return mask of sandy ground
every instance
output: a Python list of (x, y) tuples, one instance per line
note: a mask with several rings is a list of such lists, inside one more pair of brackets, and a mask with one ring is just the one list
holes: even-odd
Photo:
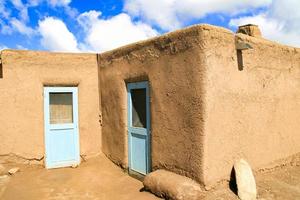
[[(66, 200), (64, 199), (77, 200), (139, 200), (143, 199), (148, 200), (152, 200), (159, 199), (147, 192), (141, 192), (139, 191), (143, 186), (141, 182), (129, 176), (103, 156), (99, 156), (82, 163), (78, 168), (64, 168), (48, 170), (41, 166), (31, 165), (33, 166), (19, 165), (21, 171), (5, 180), (0, 180), (0, 199), (5, 200)], [(8, 168), (16, 166), (16, 165), (4, 166)]]
[[(129, 176), (103, 156), (99, 156), (82, 163), (78, 168), (66, 168), (47, 170), (41, 166), (33, 165), (18, 165), (21, 170), (14, 175), (7, 178), (0, 178), (0, 200), (41, 200), (45, 199), (50, 200), (62, 200), (66, 199), (77, 200), (98, 200), (151, 200), (160, 199), (147, 192), (140, 192), (143, 186), (141, 182)], [(298, 164), (294, 166), (284, 166), (271, 171), (256, 173), (256, 177), (258, 192), (258, 200), (300, 200), (300, 166)], [(200, 199), (211, 200), (236, 200), (239, 198), (229, 188), (227, 183), (223, 183), (216, 186), (216, 188), (203, 192), (203, 197)], [(17, 165), (7, 164), (3, 165), (8, 169)]]

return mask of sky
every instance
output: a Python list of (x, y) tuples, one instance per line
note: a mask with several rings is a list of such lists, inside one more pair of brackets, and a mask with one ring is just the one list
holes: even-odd
[(283, 44), (300, 47), (300, 0), (186, 0), (0, 0), (0, 50), (8, 48), (13, 49), (43, 50), (61, 52), (104, 52), (130, 43), (149, 38), (195, 24), (204, 23), (225, 27), (235, 32), (238, 26), (250, 23), (259, 25), (264, 37)]

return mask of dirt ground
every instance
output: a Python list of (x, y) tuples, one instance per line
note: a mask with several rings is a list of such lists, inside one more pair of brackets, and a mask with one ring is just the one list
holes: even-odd
[[(99, 156), (82, 163), (78, 168), (66, 168), (47, 170), (41, 166), (33, 165), (17, 165), (9, 164), (3, 165), (8, 169), (16, 166), (20, 167), (20, 171), (14, 175), (7, 178), (0, 178), (0, 199), (3, 200), (61, 200), (69, 199), (84, 200), (150, 200), (160, 199), (147, 192), (140, 192), (143, 186), (141, 182), (129, 176), (103, 156)], [(258, 200), (295, 200), (300, 199), (300, 169), (299, 162), (293, 166), (289, 165), (275, 169), (270, 171), (260, 172), (255, 175), (257, 183), (258, 195)], [(216, 186), (216, 188), (203, 192), (203, 199), (208, 200), (236, 200), (239, 198), (229, 188), (227, 183), (223, 183)]]
[[(257, 198), (259, 200), (300, 200), (300, 165), (298, 164), (294, 166), (289, 165), (281, 167), (276, 168), (276, 169), (263, 172), (259, 172), (255, 173), (256, 182), (258, 195)], [(206, 200), (237, 200), (239, 199), (235, 193), (228, 188), (228, 183), (222, 183), (215, 188), (209, 191), (205, 192), (203, 199)]]
[[(5, 200), (75, 200), (139, 200), (143, 199), (148, 200), (152, 200), (159, 199), (150, 193), (138, 191), (143, 187), (141, 182), (129, 176), (102, 155), (82, 163), (78, 168), (64, 168), (47, 170), (41, 166), (33, 165), (29, 166), (23, 165), (18, 165), (21, 171), (5, 180), (0, 180), (0, 199)], [(17, 166), (15, 165), (3, 165), (8, 168)]]

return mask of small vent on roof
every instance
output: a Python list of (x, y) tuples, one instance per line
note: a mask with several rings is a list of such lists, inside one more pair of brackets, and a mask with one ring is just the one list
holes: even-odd
[(240, 33), (248, 35), (254, 37), (262, 37), (261, 32), (258, 26), (253, 24), (249, 24), (240, 26), (239, 27), (237, 31), (237, 33)]

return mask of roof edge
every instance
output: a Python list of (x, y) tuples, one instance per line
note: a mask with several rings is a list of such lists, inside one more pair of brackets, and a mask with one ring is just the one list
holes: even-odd
[(272, 40), (267, 39), (263, 37), (256, 37), (250, 36), (242, 33), (239, 33), (235, 34), (236, 37), (246, 41), (260, 43), (267, 46), (276, 46), (282, 48), (289, 49), (293, 49), (297, 51), (300, 51), (300, 47), (296, 47), (288, 45), (283, 44)]
[(119, 47), (115, 49), (107, 51), (100, 53), (98, 53), (99, 56), (104, 59), (108, 57), (119, 57), (123, 55), (127, 54), (130, 52), (138, 50), (146, 46), (149, 46), (154, 44), (155, 42), (169, 39), (178, 37), (179, 36), (191, 33), (195, 33), (199, 34), (201, 30), (214, 30), (218, 32), (221, 32), (225, 34), (230, 34), (234, 35), (234, 33), (230, 30), (222, 27), (210, 25), (208, 24), (196, 24), (198, 25), (194, 25), (181, 29), (177, 30), (161, 35), (144, 40), (143, 40)]
[(96, 52), (92, 53), (88, 52), (55, 52), (43, 50), (30, 50), (14, 49), (4, 49), (0, 51), (0, 53), (5, 53), (9, 52), (18, 53), (27, 53), (44, 54), (51, 54), (56, 55), (54, 54), (61, 55), (94, 55), (98, 54)]

